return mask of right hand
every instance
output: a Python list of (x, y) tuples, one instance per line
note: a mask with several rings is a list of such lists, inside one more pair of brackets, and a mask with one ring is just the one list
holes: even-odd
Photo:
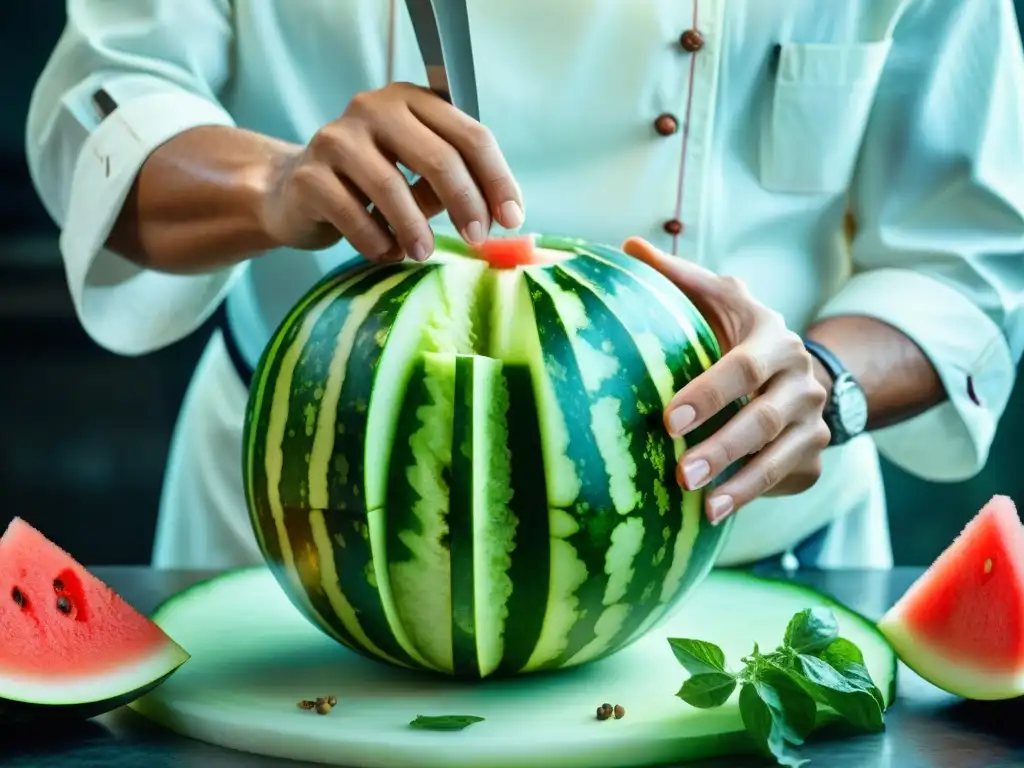
[[(478, 243), (486, 239), (494, 219), (509, 230), (522, 226), (524, 206), (519, 188), (490, 130), (428, 90), (408, 83), (393, 83), (381, 89), (355, 95), (342, 116), (319, 130), (305, 148), (287, 154), (276, 166), (261, 211), (268, 236), (283, 246), (309, 250), (324, 248), (344, 238), (367, 259), (374, 262), (397, 261), (407, 256), (421, 262), (433, 254), (434, 242), (428, 219), (444, 210), (467, 242)], [(396, 164), (400, 163), (422, 177), (410, 186)]]

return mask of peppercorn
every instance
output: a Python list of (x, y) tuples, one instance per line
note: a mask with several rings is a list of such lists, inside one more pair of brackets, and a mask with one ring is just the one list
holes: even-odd
[(613, 709), (614, 719), (621, 719), (625, 714), (625, 709), (620, 704), (616, 704)]
[(332, 708), (330, 704), (325, 700), (320, 700), (316, 705), (316, 709), (317, 713), (321, 715), (325, 715), (329, 713)]
[(305, 710), (312, 710), (316, 705), (314, 701), (308, 700), (302, 700), (298, 702), (298, 708)]

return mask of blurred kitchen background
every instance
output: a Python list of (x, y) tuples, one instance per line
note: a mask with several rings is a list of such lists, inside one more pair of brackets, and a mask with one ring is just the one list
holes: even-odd
[[(0, 12), (0, 46), (2, 65), (0, 124), (0, 526), (14, 514), (25, 517), (88, 565), (148, 563), (166, 454), (177, 410), (197, 358), (210, 331), (208, 327), (172, 347), (143, 358), (121, 358), (98, 348), (79, 328), (68, 295), (54, 226), (39, 203), (28, 178), (23, 151), (24, 118), (34, 82), (63, 26), (64, 0), (37, 0), (33, 3), (3, 2)], [(925, 564), (933, 559), (992, 493), (1007, 493), (1024, 505), (1024, 465), (1018, 441), (1024, 430), (1024, 385), (1017, 388), (995, 442), (987, 469), (971, 481), (957, 484), (928, 484), (886, 465), (892, 533), (897, 564)]]

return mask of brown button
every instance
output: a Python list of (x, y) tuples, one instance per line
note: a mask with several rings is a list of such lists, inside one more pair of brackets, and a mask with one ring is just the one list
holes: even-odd
[(681, 221), (677, 219), (670, 219), (664, 223), (664, 230), (671, 235), (679, 235), (683, 230), (683, 225)]
[(698, 52), (703, 46), (704, 40), (700, 32), (694, 29), (689, 29), (682, 33), (679, 40), (681, 46), (688, 52)]
[(658, 133), (663, 136), (668, 136), (673, 134), (679, 129), (678, 121), (675, 116), (665, 113), (657, 117), (654, 123), (655, 128)]

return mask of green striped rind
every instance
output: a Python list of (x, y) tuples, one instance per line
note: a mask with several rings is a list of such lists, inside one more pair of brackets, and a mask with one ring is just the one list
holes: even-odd
[[(629, 330), (630, 336), (641, 350), (649, 370), (655, 371), (662, 402), (665, 406), (670, 398), (721, 356), (717, 342), (700, 316), (681, 292), (652, 270), (643, 279), (634, 271), (602, 258), (604, 249), (593, 248), (593, 253), (583, 252), (564, 266), (565, 270), (597, 289), (615, 314)], [(703, 492), (683, 494), (683, 533), (676, 539), (671, 557), (672, 565), (657, 598), (661, 605), (671, 607), (705, 576), (719, 554), (733, 523), (732, 518), (715, 527), (706, 520), (703, 510)], [(700, 429), (675, 442), (675, 459), (687, 448), (705, 439), (739, 411), (741, 403), (731, 403)], [(664, 613), (660, 611), (652, 615), (632, 638), (640, 637)], [(672, 301), (677, 293), (684, 300), (680, 303)], [(654, 429), (661, 428), (659, 412)]]
[(384, 270), (366, 265), (351, 266), (326, 278), (303, 297), (280, 325), (264, 352), (254, 374), (243, 432), (243, 478), (248, 508), (258, 543), (268, 563), (296, 607), (316, 625), (340, 642), (352, 648), (357, 648), (347, 633), (339, 633), (331, 621), (323, 616), (313, 603), (306, 583), (294, 567), (296, 556), (286, 525), (287, 512), (280, 495), (281, 478), (286, 463), (280, 449), (284, 436), (291, 385), (297, 360), (321, 314), (339, 296), (360, 280), (373, 279)]
[[(674, 480), (674, 466), (685, 445), (665, 434), (661, 414), (671, 395), (720, 357), (717, 342), (699, 314), (667, 278), (616, 251), (575, 241), (541, 238), (539, 245), (572, 251), (576, 257), (554, 266), (494, 272), (438, 236), (438, 255), (429, 264), (347, 268), (314, 287), (281, 325), (256, 370), (245, 431), (245, 488), (258, 541), (287, 594), (323, 631), (362, 654), (392, 664), (475, 678), (577, 665), (614, 652), (649, 630), (712, 566), (729, 525), (713, 528), (704, 519), (701, 493), (684, 492)], [(687, 439), (690, 444), (717, 428), (713, 423)]]

